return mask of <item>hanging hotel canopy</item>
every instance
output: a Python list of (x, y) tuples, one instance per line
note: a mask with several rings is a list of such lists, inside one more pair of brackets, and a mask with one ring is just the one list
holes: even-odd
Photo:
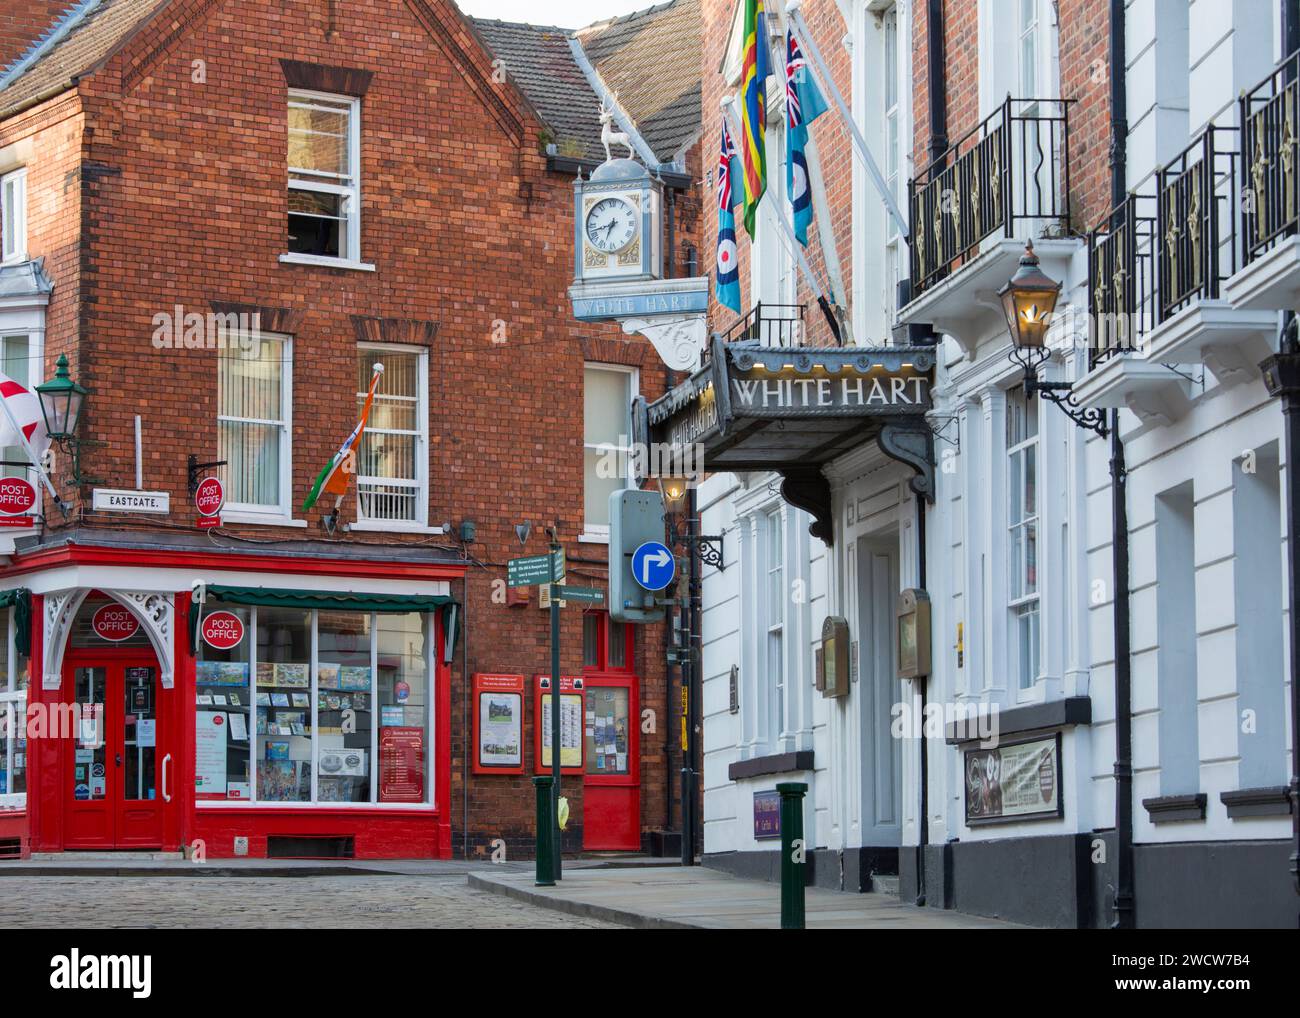
[(888, 456), (911, 466), (915, 473), (910, 483), (914, 493), (934, 501), (933, 435), (923, 415), (932, 407), (930, 390), (936, 356), (932, 347), (765, 347), (752, 342), (726, 343), (715, 333), (706, 365), (651, 405), (638, 398), (633, 409), (633, 441), (648, 453), (650, 470), (670, 451), (677, 456), (690, 447), (703, 453), (703, 463), (693, 464), (699, 471), (770, 470), (783, 474), (782, 492), (786, 500), (817, 517), (810, 531), (829, 544), (831, 539), (829, 484), (821, 470), (824, 465), (871, 440)]

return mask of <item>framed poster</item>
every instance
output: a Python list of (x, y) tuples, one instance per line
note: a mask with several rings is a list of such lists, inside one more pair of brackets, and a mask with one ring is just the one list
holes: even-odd
[[(560, 711), (561, 733), (560, 758), (562, 774), (579, 775), (583, 773), (584, 755), (583, 750), (585, 681), (579, 675), (560, 679)], [(552, 764), (551, 753), (552, 722), (551, 717), (551, 680), (549, 676), (537, 675), (535, 679), (534, 733), (535, 737), (535, 769), (538, 774), (550, 773)]]
[(1002, 744), (993, 749), (973, 748), (963, 752), (966, 821), (969, 826), (1057, 818), (1064, 814), (1061, 799), (1060, 732), (1051, 735)]
[(767, 840), (780, 839), (780, 793), (773, 790), (757, 791), (753, 793), (753, 820), (755, 840)]
[(403, 726), (399, 727), (381, 727), (379, 737), (379, 802), (399, 802), (424, 803), (424, 728)]
[(524, 774), (525, 768), (522, 750), (523, 736), (523, 716), (526, 679), (524, 675), (476, 673), (473, 677), (473, 713), (475, 754), (472, 771), (477, 774)]
[(227, 790), (227, 729), (227, 713), (201, 710), (196, 712), (195, 792), (198, 798), (225, 798)]

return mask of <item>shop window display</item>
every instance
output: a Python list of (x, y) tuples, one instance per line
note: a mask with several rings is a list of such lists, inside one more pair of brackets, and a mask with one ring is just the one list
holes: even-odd
[(307, 802), (312, 801), (312, 711), (311, 707), (312, 613), (298, 609), (262, 608), (257, 611), (256, 630), (256, 769), (257, 797), (258, 801)]
[[(196, 795), (198, 799), (247, 801), (251, 799), (252, 784), (250, 727), (253, 699), (250, 689), (251, 629), (251, 611), (245, 608), (221, 608), (205, 612), (199, 628), (200, 637), (196, 651)], [(237, 622), (240, 639), (234, 646), (220, 646), (231, 641), (231, 615)]]

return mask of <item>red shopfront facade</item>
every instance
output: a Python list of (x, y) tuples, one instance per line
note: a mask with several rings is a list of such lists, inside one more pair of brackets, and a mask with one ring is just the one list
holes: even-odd
[[(450, 637), (455, 640), (451, 582), (463, 575), (464, 563), (419, 555), (374, 559), (68, 544), (16, 556), (3, 574), (9, 641), (8, 701), (19, 721), (5, 732), (6, 785), (0, 798), (0, 841), (10, 855), (79, 850), (194, 850), (209, 858), (260, 857), (450, 858)], [(12, 635), (30, 626), (30, 647)]]

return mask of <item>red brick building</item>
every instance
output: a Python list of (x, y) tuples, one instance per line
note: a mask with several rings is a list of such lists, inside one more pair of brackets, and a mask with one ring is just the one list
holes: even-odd
[[(52, 475), (65, 509), (38, 495), (29, 524), (3, 530), (0, 573), (10, 644), (0, 694), (16, 715), (77, 718), (66, 739), (11, 725), (5, 740), (0, 837), (14, 851), (104, 847), (175, 848), (201, 841), (207, 855), (476, 856), (503, 845), (515, 857), (532, 852), (537, 676), (549, 669), (548, 628), (535, 589), (506, 589), (505, 560), (542, 551), (552, 525), (566, 549), (570, 582), (604, 584), (607, 479), (597, 473), (598, 457), (626, 431), (605, 410), (663, 390), (666, 377), (647, 342), (572, 320), (564, 291), (573, 277), (572, 177), (598, 163), (597, 94), (628, 58), (618, 36), (679, 32), (683, 0), (585, 31), (575, 50), (564, 32), (511, 53), (508, 26), (471, 23), (448, 1), (89, 0), (0, 21), (0, 175), (5, 182), (5, 264), (0, 269), (1, 370), (27, 388), (54, 377), (56, 359), (89, 391), (74, 440), (55, 448)], [(661, 631), (567, 608), (561, 644), (565, 674), (585, 677), (588, 703), (616, 751), (585, 738), (583, 771), (602, 771), (600, 807), (587, 817), (582, 771), (563, 786), (573, 808), (565, 848), (641, 848), (680, 821), (664, 790), (676, 769)], [(659, 95), (622, 95), (620, 118), (651, 142), (676, 202), (666, 249), (671, 272), (684, 275), (698, 251), (698, 102), (663, 103), (667, 90), (698, 94), (698, 79), (665, 62)], [(315, 477), (354, 426), (376, 362), (385, 366), (346, 496), (302, 509)], [(219, 527), (201, 527), (190, 483), (212, 474), (225, 485)], [(39, 479), (6, 449), (6, 473)], [(523, 677), (482, 691), (477, 674)], [(533, 525), (522, 549), (515, 527)]]

